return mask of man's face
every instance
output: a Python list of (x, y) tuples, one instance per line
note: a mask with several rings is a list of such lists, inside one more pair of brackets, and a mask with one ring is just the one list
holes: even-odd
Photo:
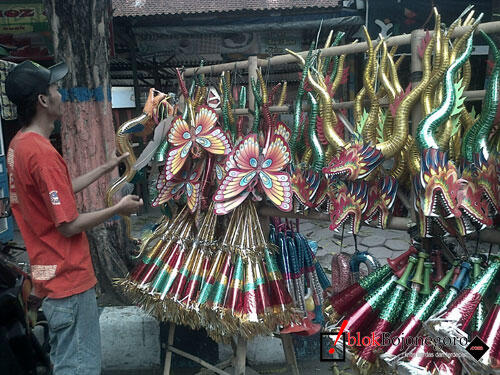
[(53, 84), (49, 87), (48, 102), (48, 112), (55, 117), (53, 118), (55, 119), (61, 119), (62, 113), (62, 107), (61, 94), (59, 93), (57, 84)]

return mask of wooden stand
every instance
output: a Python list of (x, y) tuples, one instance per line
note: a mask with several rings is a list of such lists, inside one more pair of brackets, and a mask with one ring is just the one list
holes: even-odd
[[(212, 365), (198, 357), (178, 349), (173, 346), (176, 325), (173, 323), (169, 323), (169, 329), (164, 368), (163, 375), (169, 375), (171, 369), (172, 353), (175, 353), (185, 358), (187, 358), (201, 365), (206, 369), (199, 372), (200, 375), (207, 372), (207, 370), (223, 375), (245, 375), (247, 371), (246, 362), (247, 340), (239, 336), (232, 340), (233, 355), (232, 359), (224, 361), (216, 365)], [(286, 361), (293, 375), (300, 375), (298, 368), (292, 339), (290, 335), (280, 335), (278, 336), (281, 338)], [(223, 370), (231, 366), (233, 371), (227, 372)]]

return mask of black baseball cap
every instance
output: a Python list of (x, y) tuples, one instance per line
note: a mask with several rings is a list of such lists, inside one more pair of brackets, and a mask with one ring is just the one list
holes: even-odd
[(43, 93), (47, 88), (47, 87), (63, 78), (68, 73), (68, 68), (65, 62), (61, 62), (48, 68), (46, 68), (30, 60), (26, 60), (13, 68), (6, 77), (5, 86), (6, 93), (10, 101), (17, 105), (23, 102), (28, 97), (33, 94)]

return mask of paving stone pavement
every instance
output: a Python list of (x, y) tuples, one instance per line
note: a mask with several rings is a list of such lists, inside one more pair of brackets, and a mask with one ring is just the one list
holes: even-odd
[[(341, 233), (330, 231), (328, 227), (329, 223), (325, 222), (308, 220), (300, 220), (300, 231), (310, 240), (318, 242), (317, 258), (320, 263), (327, 273), (331, 274), (331, 263), (332, 255), (337, 253), (344, 252), (350, 254), (355, 253), (355, 241), (353, 235), (345, 232), (343, 240)], [(383, 265), (387, 263), (386, 259), (398, 256), (402, 252), (408, 250), (410, 239), (409, 235), (406, 231), (388, 230), (363, 226), (360, 230), (357, 236), (358, 251), (367, 251), (376, 258)]]

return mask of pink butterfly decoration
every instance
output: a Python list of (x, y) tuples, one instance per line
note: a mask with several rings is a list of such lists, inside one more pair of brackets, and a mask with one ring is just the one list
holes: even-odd
[(170, 180), (181, 170), (189, 155), (191, 154), (196, 158), (202, 157), (202, 150), (215, 155), (228, 155), (231, 151), (231, 146), (228, 138), (219, 126), (215, 126), (218, 118), (216, 113), (212, 108), (202, 105), (196, 114), (194, 121), (189, 124), (181, 117), (174, 119), (168, 134), (168, 140), (174, 147), (169, 151), (165, 167), (165, 177), (166, 181)]
[(167, 202), (172, 199), (177, 200), (185, 193), (187, 198), (187, 204), (192, 213), (199, 207), (201, 195), (201, 183), (200, 178), (203, 173), (205, 162), (203, 158), (202, 161), (197, 163), (192, 169), (190, 162), (186, 163), (184, 168), (179, 174), (174, 176), (171, 180), (166, 180), (166, 164), (163, 173), (159, 174), (156, 187), (159, 193), (155, 200), (152, 202), (152, 206), (155, 207)]
[(268, 146), (261, 151), (256, 134), (250, 134), (241, 141), (226, 160), (226, 174), (214, 197), (216, 214), (226, 214), (243, 202), (249, 194), (259, 187), (263, 190), (267, 197), (279, 208), (284, 211), (290, 211), (292, 207), (292, 194), (289, 174), (282, 170), (290, 163), (290, 151), (288, 145), (282, 136), (275, 134), (271, 137)]

